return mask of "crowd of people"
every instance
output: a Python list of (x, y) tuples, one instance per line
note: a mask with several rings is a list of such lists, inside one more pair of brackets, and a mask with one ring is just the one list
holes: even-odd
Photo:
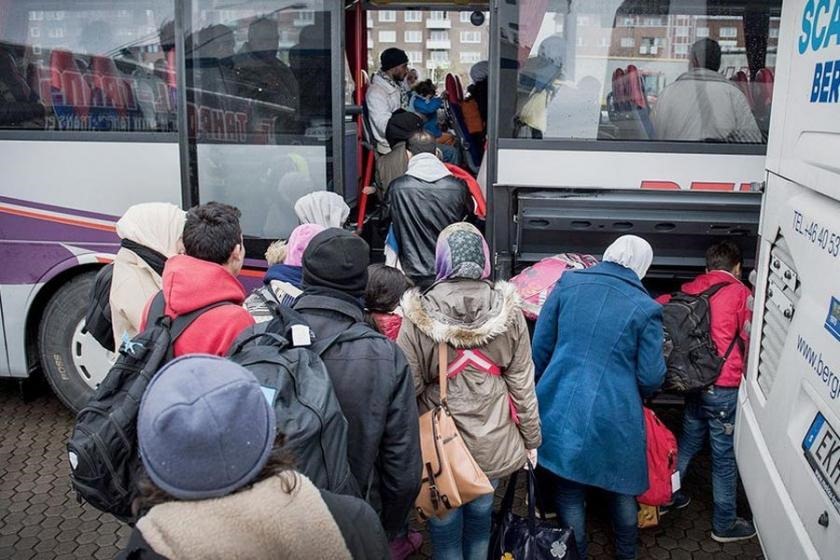
[[(653, 260), (652, 246), (637, 236), (622, 236), (605, 249), (600, 265), (564, 274), (546, 301), (531, 337), (515, 285), (491, 279), (491, 256), (481, 231), (466, 221), (468, 190), (435, 155), (435, 137), (421, 127), (405, 140), (409, 170), (389, 187), (397, 265), (370, 264), (370, 248), (362, 238), (339, 227), (347, 212), (333, 216), (331, 193), (305, 201), (300, 226), (268, 250), (269, 266), (262, 285), (249, 295), (238, 279), (245, 256), (238, 209), (215, 201), (183, 211), (164, 203), (133, 206), (117, 224), (123, 243), (115, 264), (111, 295), (116, 343), (127, 341), (147, 326), (151, 299), (162, 290), (166, 315), (175, 319), (211, 304), (174, 342), (174, 359), (158, 371), (145, 392), (138, 417), (138, 440), (144, 475), (138, 483), (137, 522), (123, 558), (242, 557), (267, 558), (282, 554), (295, 558), (406, 558), (420, 549), (423, 536), (410, 525), (423, 474), (418, 418), (441, 404), (437, 365), (447, 364), (448, 408), (468, 450), (493, 487), (527, 464), (538, 465), (561, 526), (572, 529), (580, 558), (587, 558), (586, 495), (596, 488), (608, 496), (617, 559), (637, 557), (637, 497), (649, 487), (642, 402), (661, 388), (667, 368), (661, 306), (641, 284)], [(225, 358), (243, 331), (271, 320), (282, 306), (302, 316), (314, 341), (339, 339), (320, 354), (347, 425), (347, 460), (357, 491), (347, 496), (318, 487), (297, 468), (265, 398), (265, 389), (247, 369)], [(707, 254), (707, 272), (682, 288), (693, 295), (722, 284), (712, 298), (712, 337), (720, 354), (729, 357), (716, 384), (687, 399), (679, 455), (679, 471), (683, 476), (709, 433), (713, 457), (713, 538), (723, 543), (752, 537), (752, 523), (736, 516), (733, 429), (737, 388), (744, 368), (748, 289), (740, 282), (741, 260), (737, 246), (728, 241), (712, 245)], [(426, 521), (435, 559), (486, 559), (490, 545), (493, 493)], [(689, 495), (676, 491), (667, 512), (688, 506)], [(341, 338), (340, 334), (360, 329), (366, 335)]]

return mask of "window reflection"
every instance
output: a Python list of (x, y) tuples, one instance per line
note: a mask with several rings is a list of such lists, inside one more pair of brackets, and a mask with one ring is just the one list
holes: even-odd
[(172, 31), (173, 8), (171, 3), (148, 0), (133, 3), (130, 9), (114, 9), (92, 1), (53, 2), (50, 10), (33, 10), (33, 2), (15, 1), (6, 3), (4, 17), (0, 18), (0, 129), (144, 132), (166, 132), (175, 130), (174, 35)]
[(779, 23), (780, 2), (715, 4), (703, 2), (642, 3), (634, 0), (593, 2), (558, 0), (521, 0), (503, 4), (500, 12), (501, 38), (500, 136), (520, 138), (560, 138), (584, 140), (650, 140), (727, 143), (764, 143), (768, 131)]

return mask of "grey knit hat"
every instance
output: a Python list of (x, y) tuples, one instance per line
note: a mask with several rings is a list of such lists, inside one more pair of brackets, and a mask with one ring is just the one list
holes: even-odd
[(274, 444), (276, 433), (275, 414), (255, 377), (243, 367), (221, 358), (207, 355), (191, 355), (176, 359), (161, 369), (150, 382), (142, 399), (138, 420), (138, 436), (141, 459), (150, 479), (166, 493), (180, 500), (200, 500), (227, 495), (251, 482), (260, 472), (266, 463)]

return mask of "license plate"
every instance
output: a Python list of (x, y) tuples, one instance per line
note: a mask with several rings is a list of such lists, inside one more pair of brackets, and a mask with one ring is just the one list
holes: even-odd
[(817, 413), (803, 441), (802, 445), (806, 459), (814, 471), (821, 486), (837, 511), (840, 512), (840, 437), (821, 413)]

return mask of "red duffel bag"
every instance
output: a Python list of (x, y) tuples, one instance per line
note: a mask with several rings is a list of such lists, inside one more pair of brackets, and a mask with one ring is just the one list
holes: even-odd
[(676, 438), (673, 434), (659, 419), (651, 409), (644, 407), (646, 435), (646, 449), (649, 484), (648, 490), (636, 498), (639, 503), (652, 506), (662, 506), (671, 502), (673, 492), (679, 489), (679, 485), (673, 489), (674, 480), (678, 481), (677, 468), (677, 458), (678, 450)]

